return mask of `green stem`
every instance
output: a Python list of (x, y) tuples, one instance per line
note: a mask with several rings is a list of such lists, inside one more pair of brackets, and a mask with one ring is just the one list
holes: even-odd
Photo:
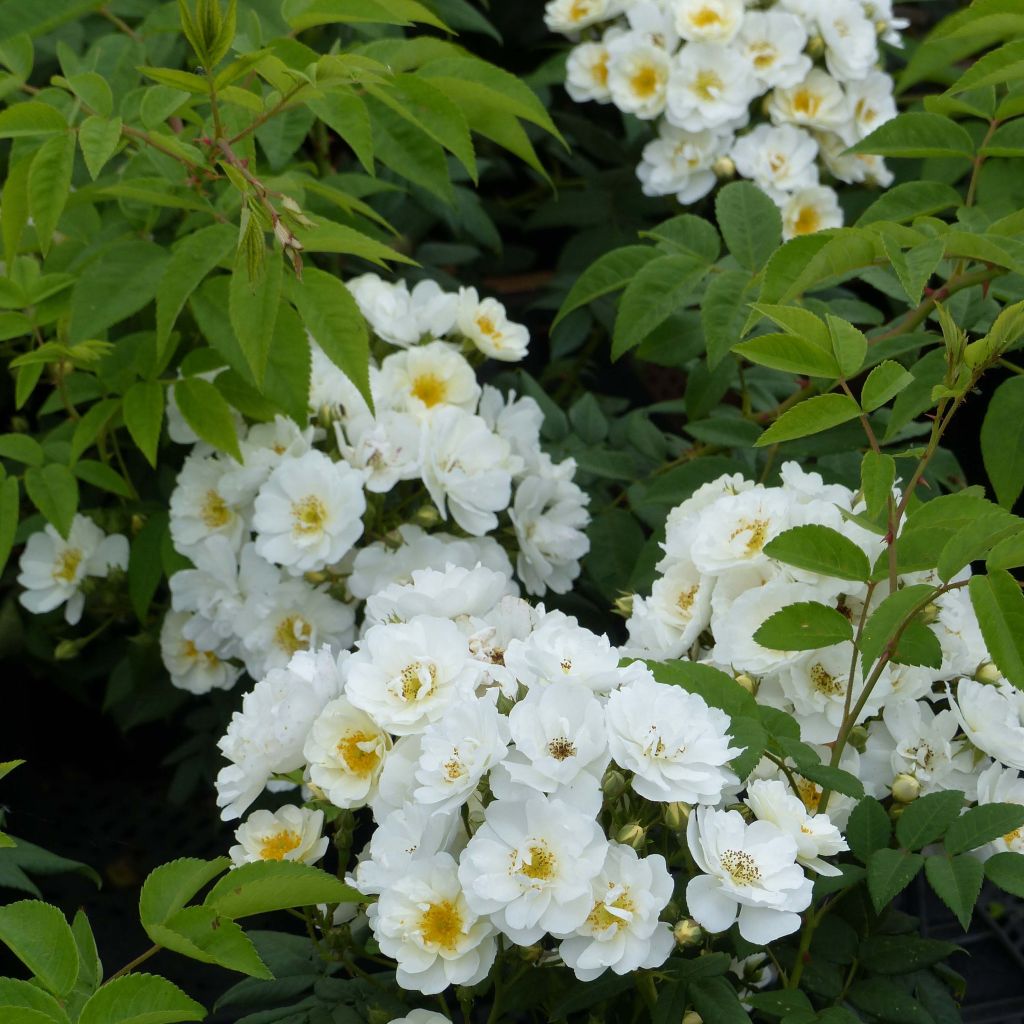
[(122, 967), (109, 977), (104, 984), (108, 984), (112, 981), (128, 974), (157, 953), (162, 947), (155, 944), (123, 967)]

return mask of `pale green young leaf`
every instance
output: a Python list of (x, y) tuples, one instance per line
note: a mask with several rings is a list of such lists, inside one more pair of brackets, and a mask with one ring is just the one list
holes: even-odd
[(715, 200), (715, 212), (721, 234), (732, 256), (745, 268), (751, 271), (759, 271), (778, 248), (782, 232), (782, 220), (778, 208), (764, 192), (750, 182), (732, 182), (720, 190)]
[(262, 385), (265, 376), (272, 337), (281, 298), (283, 275), (283, 260), (275, 249), (263, 263), (264, 269), (260, 277), (250, 280), (246, 253), (241, 248), (236, 255), (235, 268), (229, 283), (229, 312), (231, 324), (257, 385)]
[(213, 224), (186, 235), (175, 247), (161, 277), (156, 294), (157, 360), (159, 365), (175, 322), (189, 296), (209, 273), (229, 256), (237, 240), (237, 230), (230, 224)]
[(103, 168), (117, 150), (121, 139), (122, 123), (120, 117), (109, 118), (93, 115), (84, 120), (78, 129), (78, 139), (89, 174), (95, 180), (99, 175)]
[(374, 153), (373, 132), (366, 104), (354, 89), (336, 85), (320, 97), (307, 101), (307, 106), (350, 147), (368, 174), (374, 174)]
[(756, 446), (761, 447), (818, 433), (856, 418), (860, 415), (860, 409), (856, 401), (844, 394), (827, 394), (806, 399), (782, 414), (758, 439)]
[(944, 244), (941, 238), (929, 239), (912, 247), (905, 252), (888, 237), (882, 237), (885, 250), (910, 303), (919, 303), (924, 287), (935, 272), (944, 254)]
[(982, 338), (966, 347), (964, 351), (964, 358), (968, 365), (975, 367), (984, 366), (1000, 356), (1024, 336), (1024, 300), (1006, 307), (1000, 312), (988, 333)]
[(209, 81), (207, 77), (177, 69), (157, 67), (141, 67), (137, 70), (146, 77), (164, 86), (194, 95), (209, 96)]
[[(826, 238), (808, 259), (801, 259), (803, 248), (794, 249), (792, 253), (796, 260), (787, 262), (786, 269), (789, 278), (778, 298), (787, 301), (826, 284), (840, 281), (880, 260), (884, 251), (880, 237), (870, 231), (855, 228), (837, 229)], [(769, 281), (766, 273), (762, 299), (766, 298)], [(778, 287), (781, 282), (776, 278), (772, 287)], [(800, 240), (792, 239), (789, 245)]]
[(1013, 40), (984, 55), (977, 60), (962, 74), (957, 79), (947, 92), (954, 95), (972, 89), (1018, 81), (1024, 79), (1024, 40)]
[(1006, 508), (1012, 508), (1024, 488), (1024, 377), (1014, 376), (1004, 381), (996, 390), (988, 403), (980, 434), (982, 459), (999, 503)]
[(336, 223), (319, 217), (312, 228), (299, 227), (294, 231), (306, 251), (351, 254), (367, 260), (384, 268), (388, 261), (414, 265), (416, 261), (385, 244), (348, 226)]
[(876, 912), (881, 912), (917, 876), (924, 864), (925, 858), (918, 853), (911, 853), (903, 850), (879, 849), (870, 855), (867, 865), (868, 871), (868, 889)]
[(861, 407), (867, 412), (873, 411), (889, 401), (914, 382), (915, 377), (900, 364), (893, 360), (884, 360), (873, 368), (864, 382), (861, 392), (860, 401)]
[(44, 142), (32, 159), (27, 183), (29, 209), (35, 228), (39, 245), (44, 255), (48, 252), (53, 233), (69, 196), (74, 160), (75, 138), (70, 132), (52, 137)]
[(147, 974), (130, 974), (111, 980), (95, 993), (84, 1006), (78, 1019), (78, 1024), (177, 1024), (181, 1022), (204, 1020), (206, 1010), (173, 983), (161, 977)]
[(758, 302), (751, 305), (753, 309), (774, 321), (785, 333), (808, 341), (825, 352), (831, 352), (833, 348), (829, 328), (818, 316), (811, 311), (802, 307)]
[(305, 325), (326, 354), (354, 383), (372, 409), (368, 372), (369, 352), (369, 339), (366, 323), (351, 294), (340, 279), (331, 274), (309, 267), (304, 272), (302, 280), (294, 283), (292, 297)]
[(35, 99), (11, 105), (0, 111), (0, 139), (8, 139), (32, 136), (62, 134), (67, 132), (68, 125), (63, 115), (48, 104)]
[(146, 931), (154, 943), (187, 957), (206, 963), (210, 963), (254, 977), (269, 980), (273, 976), (261, 959), (250, 939), (234, 921), (221, 916), (213, 908), (204, 906), (189, 906), (177, 912), (164, 923), (149, 926)]
[(740, 337), (749, 309), (746, 301), (754, 295), (754, 279), (747, 271), (726, 271), (712, 276), (705, 291), (701, 306), (701, 322), (704, 332), (708, 367), (713, 370), (729, 352), (736, 339)]
[(817, 602), (799, 602), (785, 607), (768, 617), (754, 633), (753, 638), (761, 646), (778, 651), (812, 650), (853, 639), (850, 621), (834, 608)]
[(901, 846), (909, 850), (917, 850), (941, 838), (963, 809), (966, 798), (963, 793), (955, 790), (947, 790), (921, 796), (904, 807), (896, 825), (896, 837)]
[(634, 245), (619, 248), (603, 254), (578, 276), (553, 321), (553, 327), (558, 325), (568, 314), (602, 296), (624, 288), (642, 268), (662, 255), (652, 246)]
[(760, 335), (733, 345), (732, 351), (753, 363), (789, 373), (832, 380), (840, 376), (840, 368), (832, 352), (822, 348), (813, 341), (786, 333), (774, 333)]
[(882, 125), (847, 151), (856, 154), (872, 154), (890, 157), (948, 157), (953, 156), (972, 157), (974, 153), (974, 144), (968, 132), (957, 122), (941, 115), (922, 111), (912, 111), (900, 114)]
[(1024, 597), (1016, 580), (1006, 570), (995, 570), (986, 575), (973, 576), (969, 584), (970, 597), (980, 625), (983, 638), (995, 664), (1007, 679), (1019, 688), (1024, 689)]
[[(218, 32), (210, 43), (208, 59), (211, 73), (228, 52), (235, 37), (237, 22), (237, 0), (228, 0), (225, 8)], [(221, 0), (214, 0), (219, 4)]]
[(826, 318), (832, 347), (841, 375), (847, 378), (855, 376), (862, 367), (867, 351), (867, 341), (863, 333), (848, 322), (831, 314), (827, 314)]
[(199, 377), (189, 377), (176, 381), (174, 387), (175, 399), (182, 415), (197, 436), (241, 462), (242, 458), (239, 448), (235, 420), (227, 403), (214, 386)]
[(31, 467), (26, 470), (24, 477), (25, 488), (29, 498), (39, 511), (58, 531), (63, 538), (68, 536), (78, 505), (78, 487), (74, 476), (66, 466), (56, 463), (51, 463), (42, 467)]
[(23, 759), (14, 759), (0, 763), (0, 779), (4, 778), (11, 772), (27, 762)]
[(333, 876), (319, 868), (291, 861), (257, 861), (234, 869), (213, 886), (203, 903), (224, 917), (235, 919), (273, 911), (322, 903), (329, 904), (359, 902), (365, 897)]
[(184, 907), (204, 886), (228, 869), (230, 862), (226, 856), (204, 861), (197, 858), (182, 858), (160, 866), (148, 875), (141, 889), (139, 904), (140, 919), (144, 927), (165, 922)]
[(855, 543), (837, 531), (823, 525), (811, 524), (796, 527), (783, 531), (766, 544), (763, 550), (767, 556), (789, 565), (826, 576), (853, 581), (866, 581), (870, 577), (871, 569), (867, 556)]
[(980, 892), (984, 874), (984, 868), (981, 862), (971, 856), (929, 856), (925, 866), (926, 876), (932, 889), (956, 916), (965, 931), (969, 928), (971, 917)]
[(65, 917), (57, 908), (36, 900), (23, 900), (0, 907), (0, 939), (29, 970), (46, 990), (59, 997), (68, 994), (75, 982), (79, 969), (77, 945)]
[(113, 111), (113, 97), (109, 84), (101, 75), (93, 71), (86, 71), (68, 76), (67, 81), (68, 85), (72, 91), (93, 113), (105, 118), (110, 117)]

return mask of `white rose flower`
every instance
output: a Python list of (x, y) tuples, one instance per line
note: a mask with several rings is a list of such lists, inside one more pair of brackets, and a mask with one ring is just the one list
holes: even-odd
[(372, 796), (370, 804), (375, 821), (380, 825), (401, 809), (412, 806), (416, 785), (415, 772), (421, 751), (421, 734), (415, 734), (398, 738), (385, 761), (384, 768), (379, 778), (376, 791)]
[(19, 603), (33, 614), (41, 614), (65, 605), (64, 617), (68, 624), (75, 625), (80, 621), (86, 600), (80, 586), (87, 576), (102, 578), (107, 576), (111, 568), (126, 570), (128, 566), (129, 547), (127, 538), (119, 534), (107, 535), (87, 516), (75, 514), (66, 540), (50, 523), (30, 536), (20, 559), (17, 582), (25, 589), (18, 595)]
[(610, 55), (607, 45), (602, 42), (583, 42), (571, 49), (567, 59), (565, 88), (571, 98), (577, 102), (595, 101), (601, 103), (610, 102), (611, 96), (608, 86), (608, 64)]
[(384, 281), (377, 274), (370, 272), (349, 280), (345, 284), (373, 331), (383, 340), (403, 348), (417, 343), (420, 339), (419, 328), (411, 309), (410, 296), (405, 282), (392, 283)]
[(819, 32), (825, 44), (825, 61), (830, 73), (841, 82), (865, 79), (878, 59), (877, 33), (873, 23), (867, 16), (860, 0), (829, 0), (828, 4), (822, 6), (817, 18)]
[(763, 820), (747, 825), (738, 812), (699, 807), (691, 813), (687, 828), (688, 846), (699, 868), (705, 873), (690, 880), (685, 891), (689, 912), (707, 932), (718, 933), (726, 930), (738, 919), (740, 935), (749, 942), (762, 946), (797, 930), (801, 922), (799, 914), (810, 905), (812, 884), (796, 861), (798, 851), (796, 842), (773, 824)]
[[(1015, 769), (1005, 768), (998, 763), (994, 763), (978, 775), (977, 801), (979, 806), (991, 803), (1012, 803), (1024, 805), (1024, 778)], [(984, 859), (1001, 852), (1013, 852), (1024, 855), (1024, 827), (1014, 830), (994, 840), (975, 853)]]
[(571, 479), (575, 469), (575, 461), (568, 459), (554, 467), (549, 455), (541, 450), (540, 432), (544, 419), (544, 414), (537, 402), (529, 396), (516, 397), (514, 390), (506, 396), (492, 386), (484, 385), (478, 410), (478, 414), (490, 429), (508, 442), (514, 455), (519, 457), (523, 464), (522, 468), (516, 475), (532, 473), (547, 476), (553, 475)]
[(442, 339), (454, 329), (459, 305), (458, 294), (446, 292), (433, 280), (425, 279), (417, 283), (412, 289), (410, 295), (410, 312), (414, 319), (421, 338)]
[(774, 124), (792, 123), (806, 128), (838, 131), (850, 120), (849, 102), (839, 82), (821, 69), (813, 68), (802, 81), (790, 86), (775, 88), (769, 97), (766, 111)]
[(273, 775), (294, 771), (304, 765), (303, 746), (314, 721), (328, 702), (340, 693), (342, 685), (338, 662), (327, 647), (315, 652), (298, 652), (285, 669), (273, 670), (243, 697), (241, 710), (234, 713), (225, 734), (217, 743), (228, 763), (217, 775), (217, 803), (225, 820), (240, 816), (259, 794)]
[(170, 500), (170, 531), (174, 546), (179, 552), (191, 557), (204, 539), (219, 535), (225, 537), (236, 551), (240, 546), (247, 526), (240, 507), (232, 504), (221, 490), (221, 482), (230, 468), (227, 460), (219, 457), (190, 455), (186, 459), (176, 481), (176, 485)]
[(706, 129), (694, 132), (675, 127), (667, 121), (661, 121), (658, 127), (658, 137), (645, 145), (637, 172), (644, 195), (655, 196), (675, 194), (679, 202), (686, 204), (694, 202), (710, 192), (718, 180), (713, 168), (716, 161), (728, 152), (732, 143), (732, 133)]
[(579, 30), (613, 15), (613, 0), (549, 0), (544, 9), (544, 22), (549, 30), (566, 34), (578, 32)]
[(288, 804), (273, 812), (261, 810), (253, 812), (235, 832), (237, 844), (228, 851), (235, 866), (258, 861), (290, 861), (307, 864), (312, 864), (321, 859), (329, 846), (329, 838), (321, 835), (324, 816), (323, 811), (307, 809)]
[(939, 640), (943, 656), (940, 676), (947, 679), (956, 676), (974, 676), (982, 665), (992, 662), (971, 600), (967, 589), (960, 589), (942, 594), (936, 601), (939, 610), (937, 619), (932, 627)]
[(631, 847), (620, 844), (610, 844), (601, 870), (592, 882), (593, 906), (583, 924), (559, 945), (559, 953), (580, 981), (593, 981), (609, 967), (615, 974), (622, 975), (638, 970), (655, 968), (666, 962), (676, 943), (669, 924), (659, 920), (659, 915), (672, 897), (673, 881), (663, 857), (655, 854), (641, 859)]
[(731, 155), (740, 174), (751, 179), (773, 199), (780, 200), (785, 192), (818, 184), (818, 170), (815, 162), (818, 152), (818, 145), (810, 134), (800, 128), (787, 124), (779, 126), (761, 124), (739, 139), (733, 147)]
[(313, 450), (297, 458), (283, 462), (273, 471), (255, 499), (253, 523), (257, 553), (267, 561), (284, 566), (293, 576), (338, 563), (363, 533), (362, 517), (366, 508), (363, 486), (363, 474), (344, 462), (335, 462), (322, 452)]
[(354, 706), (364, 711), (391, 733), (402, 736), (423, 731), (430, 723), (438, 720), (452, 703), (471, 696), (482, 668), (470, 655), (467, 639), (452, 621), (428, 616), (418, 616), (407, 623), (381, 624), (371, 627), (359, 643), (359, 649), (346, 663), (346, 695)]
[(762, 11), (752, 10), (745, 15), (734, 45), (747, 61), (753, 74), (765, 89), (792, 86), (803, 80), (812, 67), (812, 60), (803, 52), (807, 42), (807, 31), (800, 19), (791, 13), (775, 10)]
[(395, 1018), (388, 1023), (390, 1024), (452, 1024), (448, 1018), (437, 1012), (424, 1009), (414, 1009), (407, 1015), (400, 1018)]
[(803, 800), (791, 792), (786, 783), (779, 780), (757, 780), (749, 784), (745, 802), (751, 809), (758, 820), (770, 822), (795, 841), (797, 848), (796, 860), (799, 864), (824, 876), (838, 876), (842, 871), (822, 859), (849, 849), (847, 842), (827, 814), (809, 814)]
[(483, 698), (459, 703), (450, 708), (441, 719), (429, 726), (421, 735), (420, 754), (415, 774), (418, 785), (414, 792), (416, 804), (444, 810), (458, 808), (469, 799), (486, 773), (506, 755), (510, 738), (508, 719), (497, 711), (493, 699)]
[(1024, 770), (1024, 692), (1009, 684), (997, 685), (986, 685), (970, 679), (961, 679), (956, 689), (956, 699), (949, 702), (961, 726), (972, 744), (1007, 767)]
[(394, 881), (366, 911), (369, 922), (382, 953), (397, 962), (396, 980), (401, 987), (429, 994), (439, 993), (450, 985), (473, 985), (485, 978), (496, 956), (495, 929), (487, 919), (474, 913), (460, 885), (455, 862), (449, 854), (439, 853), (429, 860), (412, 860), (406, 867), (402, 877)]
[(301, 428), (291, 419), (279, 415), (271, 422), (254, 424), (239, 444), (243, 460), (243, 464), (228, 464), (218, 483), (218, 490), (233, 507), (247, 507), (275, 467), (283, 461), (300, 457), (312, 448), (314, 431), (312, 426)]
[(691, 43), (683, 48), (673, 60), (667, 93), (666, 118), (672, 124), (693, 133), (707, 129), (721, 129), (742, 127), (749, 117), (748, 105), (758, 93), (759, 85), (743, 56), (732, 48), (706, 43)]
[(480, 388), (473, 368), (453, 344), (443, 341), (434, 341), (427, 344), (391, 354), (382, 361), (380, 373), (380, 388), (382, 399), (388, 406), (421, 418), (428, 416), (434, 410), (448, 406), (455, 406), (469, 413), (474, 411), (480, 396)]
[(646, 799), (663, 802), (716, 803), (721, 799), (723, 788), (737, 782), (736, 776), (727, 766), (730, 759), (742, 753), (742, 749), (730, 746), (729, 718), (717, 708), (710, 708), (701, 697), (677, 687), (646, 680), (639, 680), (612, 693), (606, 708), (609, 747), (613, 759), (621, 768), (635, 773), (631, 785), (634, 790)]
[(302, 752), (308, 764), (308, 780), (334, 805), (344, 809), (361, 807), (369, 802), (391, 746), (391, 739), (369, 715), (353, 706), (345, 697), (337, 697), (328, 703), (313, 722)]
[(184, 633), (184, 629), (193, 617), (190, 613), (168, 611), (161, 626), (160, 639), (161, 656), (173, 686), (197, 695), (205, 694), (215, 689), (230, 689), (238, 679), (241, 669), (220, 658), (215, 651), (199, 649)]
[(891, 77), (880, 71), (872, 71), (862, 79), (848, 82), (845, 87), (852, 117), (852, 131), (848, 133), (852, 137), (851, 142), (864, 138), (883, 124), (894, 118), (898, 113), (894, 97), (894, 85)]
[(681, 37), (688, 42), (718, 43), (723, 44), (731, 42), (739, 30), (744, 17), (744, 0), (673, 0), (672, 4), (675, 14), (675, 27)]
[(348, 418), (343, 429), (337, 421), (334, 425), (340, 452), (347, 462), (365, 473), (365, 489), (374, 493), (387, 493), (400, 481), (416, 479), (419, 475), (419, 458), (422, 426), (412, 414), (384, 409), (375, 417), (368, 416)]
[(763, 486), (747, 479), (740, 473), (724, 475), (700, 487), (687, 499), (670, 511), (666, 520), (666, 539), (662, 546), (666, 556), (661, 563), (666, 566), (673, 560), (684, 558), (691, 559), (691, 553), (693, 530), (700, 513), (720, 498), (727, 495), (735, 495), (751, 490), (764, 490)]
[(646, 598), (634, 598), (630, 617), (627, 623), (631, 651), (661, 659), (673, 659), (681, 657), (692, 645), (710, 622), (712, 595), (716, 579), (700, 574), (689, 558), (682, 557), (673, 561), (653, 584), (651, 595)]
[(848, 136), (857, 134), (855, 129), (848, 126), (838, 132), (817, 132), (816, 136), (819, 146), (820, 155), (825, 166), (834, 177), (846, 183), (874, 183), (886, 188), (894, 180), (882, 157), (873, 154), (853, 153), (846, 152), (849, 145)]
[(470, 569), (452, 564), (441, 571), (431, 568), (413, 570), (409, 583), (392, 583), (367, 599), (365, 610), (367, 621), (373, 624), (388, 622), (407, 622), (419, 615), (426, 615), (458, 621), (481, 618), (491, 611), (504, 596), (515, 596), (517, 589), (505, 575), (481, 565)]
[(588, 495), (569, 478), (576, 467), (574, 460), (567, 460), (568, 475), (530, 475), (518, 484), (509, 514), (518, 542), (517, 571), (528, 593), (540, 596), (547, 590), (560, 594), (569, 592), (580, 571), (580, 560), (589, 550), (589, 541), (584, 531), (589, 523)]
[(481, 418), (454, 407), (444, 407), (434, 411), (424, 432), (421, 458), (423, 482), (444, 519), (450, 514), (457, 524), (470, 534), (481, 536), (497, 527), (496, 513), (507, 508), (511, 499), (511, 480), (521, 463), (511, 452), (508, 442), (492, 432)]
[(509, 320), (504, 306), (494, 298), (485, 298), (481, 300), (475, 288), (465, 287), (460, 289), (456, 325), (459, 332), (471, 341), (474, 346), (487, 357), (506, 362), (517, 362), (526, 357), (529, 342), (529, 330), (524, 326)]
[(791, 525), (791, 498), (780, 489), (755, 489), (736, 494), (726, 494), (703, 509), (692, 529), (690, 556), (697, 570), (707, 574), (719, 574), (730, 569), (761, 564), (769, 560), (762, 550), (768, 542)]
[(861, 0), (866, 14), (876, 27), (882, 41), (902, 49), (903, 41), (900, 31), (909, 26), (910, 22), (904, 18), (895, 18), (893, 12), (893, 0)]
[(799, 190), (787, 199), (781, 209), (783, 221), (783, 238), (787, 239), (831, 228), (841, 227), (843, 223), (843, 213), (834, 190), (825, 186), (814, 186)]
[(506, 666), (506, 655), (509, 644), (515, 640), (524, 640), (533, 631), (537, 618), (537, 612), (528, 602), (518, 597), (506, 596), (485, 616), (475, 623), (475, 630), (469, 637), (469, 645), (472, 656), (481, 663), (483, 673), (479, 684), (481, 688), (497, 685), (505, 696), (514, 699), (518, 696), (519, 684), (513, 672)]
[(460, 859), (459, 876), (468, 904), (476, 913), (489, 915), (496, 927), (519, 945), (529, 945), (540, 939), (545, 932), (564, 937), (584, 923), (593, 906), (591, 882), (603, 865), (608, 843), (598, 822), (566, 803), (538, 796), (524, 801), (494, 800), (486, 809), (484, 822), (470, 840)]
[(667, 51), (641, 34), (630, 32), (617, 37), (609, 45), (608, 86), (612, 102), (623, 112), (632, 114), (643, 120), (652, 120), (664, 111), (671, 68), (671, 58)]

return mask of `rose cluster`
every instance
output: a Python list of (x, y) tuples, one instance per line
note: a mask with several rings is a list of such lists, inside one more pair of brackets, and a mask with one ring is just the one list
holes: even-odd
[[(731, 719), (696, 693), (657, 680), (652, 669), (562, 613), (526, 602), (506, 573), (482, 565), (413, 571), (411, 582), (388, 584), (368, 599), (363, 632), (352, 653), (326, 647), (296, 654), (285, 668), (273, 670), (248, 693), (219, 745), (228, 762), (216, 780), (224, 818), (240, 817), (265, 788), (302, 784), (306, 804), (253, 813), (238, 829), (234, 860), (281, 859), (312, 861), (322, 856), (324, 817), (334, 818), (345, 838), (371, 829), (348, 880), (369, 900), (365, 915), (347, 926), (368, 929), (382, 952), (396, 962), (399, 985), (427, 994), (483, 980), (494, 961), (500, 942), (532, 948), (537, 958), (562, 961), (583, 981), (662, 965), (676, 944), (701, 933), (692, 920), (680, 919), (680, 903), (709, 931), (722, 932), (736, 922), (747, 941), (764, 944), (795, 930), (811, 896), (811, 872), (838, 873), (824, 858), (846, 849), (846, 843), (827, 815), (813, 813), (777, 779), (757, 778), (744, 785), (729, 764), (744, 751), (730, 736)], [(691, 860), (671, 836), (685, 833)]]
[(575, 461), (554, 462), (539, 444), (543, 414), (533, 398), (508, 396), (479, 381), (474, 365), (486, 357), (507, 361), (522, 360), (529, 342), (527, 328), (509, 321), (501, 304), (468, 288), (449, 294), (428, 280), (410, 289), (369, 274), (347, 284), (373, 331), (384, 356), (370, 367), (371, 408), (348, 378), (313, 344), (309, 421), (304, 426), (282, 417), (247, 427), (238, 420), (241, 462), (198, 441), (172, 403), (168, 411), (172, 439), (193, 444), (170, 499), (170, 533), (175, 549), (193, 564), (170, 577), (172, 609), (165, 619), (161, 640), (163, 658), (175, 685), (197, 693), (233, 685), (243, 668), (256, 680), (285, 667), (297, 651), (351, 646), (361, 602), (417, 569), (484, 565), (511, 578), (514, 572), (530, 594), (568, 591), (586, 551), (587, 497), (573, 481)]
[[(854, 645), (849, 641), (811, 650), (770, 650), (753, 638), (764, 621), (785, 607), (809, 601), (829, 605), (856, 623), (869, 616), (888, 594), (887, 586), (875, 587), (797, 569), (769, 557), (764, 547), (789, 528), (818, 524), (839, 531), (863, 550), (872, 564), (884, 550), (884, 538), (843, 515), (864, 511), (855, 493), (787, 462), (781, 469), (781, 486), (758, 486), (739, 475), (726, 476), (704, 486), (669, 514), (660, 573), (649, 596), (634, 598), (629, 624), (629, 654), (656, 659), (685, 658), (710, 664), (744, 680), (759, 703), (782, 710), (798, 721), (803, 740), (822, 746), (835, 743), (845, 716), (866, 687), (861, 664), (850, 679)], [(845, 745), (840, 766), (860, 778), (870, 796), (906, 799), (941, 790), (958, 790), (980, 803), (1024, 801), (1024, 693), (1003, 678), (992, 661), (964, 583), (971, 573), (967, 567), (949, 582), (962, 585), (937, 596), (927, 615), (929, 629), (937, 639), (942, 655), (939, 667), (885, 663), (854, 724), (854, 743)], [(843, 826), (854, 803), (850, 797), (834, 793), (828, 807), (832, 819)], [(1010, 850), (1024, 853), (1024, 836), (1011, 834), (993, 843), (988, 853)], [(899, 575), (898, 586), (940, 583), (932, 571)], [(815, 808), (821, 789), (805, 782), (807, 805)], [(765, 763), (754, 774), (782, 778), (779, 767)]]
[(820, 180), (823, 171), (839, 182), (887, 185), (893, 180), (880, 157), (845, 152), (896, 114), (892, 79), (880, 69), (880, 41), (898, 47), (905, 21), (893, 17), (891, 0), (779, 0), (756, 3), (751, 0), (549, 0), (544, 18), (549, 29), (582, 40), (569, 52), (565, 86), (573, 100), (614, 104), (620, 111), (657, 123), (658, 137), (646, 145), (637, 173), (647, 196), (674, 195), (685, 205), (706, 196), (718, 179), (735, 173), (756, 183), (781, 207), (785, 238), (841, 225), (843, 217), (834, 190)]

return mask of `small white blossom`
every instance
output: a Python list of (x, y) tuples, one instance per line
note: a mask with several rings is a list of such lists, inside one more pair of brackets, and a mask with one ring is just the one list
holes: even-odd
[(671, 59), (666, 50), (638, 33), (626, 33), (609, 44), (608, 85), (610, 96), (618, 108), (643, 120), (650, 120), (658, 116), (665, 108), (668, 84), (670, 79)]
[(775, 88), (770, 95), (766, 111), (774, 124), (789, 123), (812, 129), (839, 130), (848, 122), (850, 115), (848, 100), (839, 82), (821, 69), (813, 68), (802, 81), (790, 86)]
[(460, 288), (456, 327), (477, 349), (490, 358), (508, 362), (519, 362), (526, 356), (529, 343), (529, 333), (526, 327), (509, 320), (504, 306), (494, 298), (485, 298), (481, 300), (475, 288)]
[(961, 726), (972, 744), (1007, 767), (1024, 770), (1024, 692), (1009, 684), (987, 685), (968, 679), (961, 679), (956, 690), (956, 699), (951, 705)]
[(783, 237), (787, 239), (831, 228), (841, 227), (843, 223), (843, 213), (838, 202), (838, 197), (834, 190), (825, 186), (814, 186), (798, 190), (786, 200), (782, 207), (783, 229)]
[(453, 406), (470, 413), (474, 411), (480, 396), (480, 387), (472, 367), (453, 344), (442, 341), (435, 341), (428, 344), (393, 353), (382, 361), (380, 373), (380, 388), (382, 399), (388, 407), (407, 412), (421, 419), (442, 408)]
[(161, 656), (173, 686), (197, 695), (204, 694), (216, 689), (231, 689), (239, 676), (241, 669), (224, 660), (213, 651), (200, 649), (184, 634), (184, 629), (193, 617), (190, 613), (170, 611), (165, 615), (160, 634)]
[(792, 86), (803, 80), (812, 67), (812, 61), (803, 52), (807, 42), (807, 32), (799, 18), (785, 11), (773, 10), (763, 11), (753, 10), (747, 12), (735, 41), (735, 46), (748, 62), (752, 73), (763, 87), (768, 88)]
[(746, 123), (749, 104), (758, 93), (758, 83), (743, 56), (731, 48), (707, 43), (691, 43), (682, 49), (673, 61), (667, 94), (666, 118), (673, 125), (691, 132), (740, 126)]
[(231, 503), (222, 491), (222, 482), (229, 468), (227, 461), (219, 457), (190, 455), (186, 460), (179, 474), (170, 501), (170, 533), (176, 549), (189, 557), (197, 552), (202, 541), (214, 536), (224, 536), (236, 551), (240, 547), (246, 527), (245, 519), (239, 507)]
[(608, 83), (608, 63), (610, 55), (608, 48), (603, 42), (585, 42), (576, 46), (570, 51), (567, 59), (565, 88), (571, 98), (578, 103), (591, 100), (601, 103), (608, 103), (611, 99)]
[(312, 864), (321, 859), (329, 846), (329, 838), (321, 835), (324, 816), (322, 811), (305, 809), (292, 805), (284, 805), (275, 812), (260, 810), (253, 812), (235, 832), (237, 844), (228, 851), (235, 866), (258, 861), (289, 861)]

